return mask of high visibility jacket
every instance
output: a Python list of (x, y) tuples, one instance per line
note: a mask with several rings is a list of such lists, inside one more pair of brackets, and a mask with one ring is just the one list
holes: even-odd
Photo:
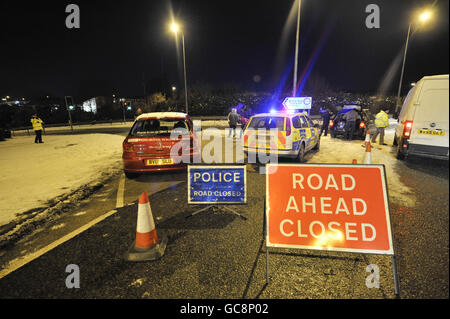
[(39, 118), (32, 118), (31, 121), (33, 128), (34, 131), (43, 130), (43, 126), (42, 125), (43, 121)]
[(389, 119), (388, 114), (383, 111), (381, 111), (376, 115), (375, 122), (376, 127), (388, 127), (389, 125)]

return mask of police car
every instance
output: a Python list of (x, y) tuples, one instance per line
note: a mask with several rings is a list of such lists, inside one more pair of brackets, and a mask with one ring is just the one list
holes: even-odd
[(276, 154), (280, 157), (294, 158), (299, 162), (303, 162), (305, 154), (312, 149), (318, 150), (320, 146), (320, 128), (319, 124), (314, 124), (306, 113), (282, 111), (282, 112), (258, 114), (251, 117), (245, 129), (243, 147), (246, 154), (262, 152), (272, 155)]

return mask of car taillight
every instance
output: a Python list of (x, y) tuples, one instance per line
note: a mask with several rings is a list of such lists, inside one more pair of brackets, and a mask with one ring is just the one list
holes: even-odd
[(413, 121), (405, 121), (404, 126), (403, 133), (403, 137), (407, 139), (409, 139), (410, 138), (413, 124)]
[(335, 121), (331, 120), (329, 126), (332, 127), (334, 126), (334, 122)]
[(286, 120), (286, 136), (290, 136), (291, 134), (291, 125), (290, 120), (288, 117)]
[(123, 151), (126, 152), (133, 152), (135, 151), (133, 147), (133, 144), (125, 142), (123, 144)]
[(363, 122), (360, 123), (360, 128), (363, 129), (366, 127), (365, 123)]

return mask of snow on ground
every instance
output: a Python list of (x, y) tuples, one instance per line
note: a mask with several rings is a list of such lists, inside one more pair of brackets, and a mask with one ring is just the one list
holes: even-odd
[(6, 224), (15, 218), (18, 214), (34, 208), (45, 207), (48, 201), (62, 195), (71, 193), (77, 189), (114, 171), (120, 169), (121, 165), (122, 144), (124, 137), (118, 135), (104, 134), (84, 134), (82, 135), (47, 135), (43, 137), (44, 144), (34, 144), (34, 136), (19, 136), (0, 143), (0, 226)]
[[(17, 136), (0, 144), (0, 226), (6, 224), (14, 219), (16, 215), (31, 209), (45, 206), (48, 201), (65, 194), (69, 194), (83, 186), (101, 178), (121, 168), (121, 144), (124, 138), (118, 135), (104, 134), (85, 134), (81, 135), (44, 135), (44, 144), (33, 144), (34, 136)], [(374, 143), (372, 151), (372, 164), (385, 164), (387, 174), (389, 193), (392, 201), (405, 206), (414, 206), (415, 200), (412, 191), (401, 182), (397, 171), (399, 167), (392, 145), (394, 129), (397, 124), (394, 119), (386, 133), (385, 142), (389, 145), (383, 146)], [(355, 158), (359, 164), (363, 162), (365, 151), (360, 140), (345, 141), (340, 138), (331, 139), (329, 135), (326, 137), (322, 136), (320, 151), (308, 158), (308, 163), (351, 163)], [(218, 127), (223, 127), (224, 121), (205, 121), (205, 127), (216, 123)], [(222, 128), (220, 134), (224, 137), (226, 133)]]
[[(398, 161), (395, 156), (395, 150), (392, 146), (394, 135), (394, 131), (397, 124), (397, 120), (390, 120), (390, 127), (386, 129), (385, 140), (386, 146), (378, 145), (379, 137), (377, 137), (377, 143), (372, 145), (372, 164), (385, 164), (389, 195), (391, 200), (401, 205), (411, 207), (415, 205), (415, 198), (411, 189), (409, 188), (400, 181), (400, 176), (397, 171), (399, 169), (398, 165)], [(355, 158), (359, 164), (363, 163), (365, 152), (365, 148), (361, 147), (365, 142), (360, 140), (347, 141), (340, 138), (332, 138), (328, 135), (327, 137), (322, 136), (321, 140), (320, 151), (312, 156), (308, 163), (351, 163)]]

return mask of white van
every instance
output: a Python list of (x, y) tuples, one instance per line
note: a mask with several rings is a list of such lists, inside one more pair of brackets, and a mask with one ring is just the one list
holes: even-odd
[(439, 159), (449, 160), (449, 75), (425, 76), (410, 90), (404, 102), (398, 118), (399, 123), (396, 128), (394, 140), (394, 146), (397, 146), (397, 159), (403, 159), (409, 155), (414, 155)]

